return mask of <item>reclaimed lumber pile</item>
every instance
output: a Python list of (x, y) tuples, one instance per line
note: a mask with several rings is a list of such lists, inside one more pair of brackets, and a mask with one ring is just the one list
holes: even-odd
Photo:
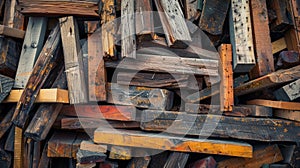
[(0, 168), (118, 168), (216, 168), (264, 167), (277, 168), (300, 167), (300, 11), (300, 0), (99, 0), (0, 0)]

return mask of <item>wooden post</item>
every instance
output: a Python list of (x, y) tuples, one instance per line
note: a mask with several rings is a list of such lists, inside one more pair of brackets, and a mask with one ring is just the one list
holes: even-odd
[(67, 17), (59, 18), (60, 26), (62, 43), (63, 47), (65, 66), (65, 70), (67, 75), (68, 87), (70, 102), (71, 104), (86, 103), (87, 101), (87, 92), (86, 83), (83, 70), (83, 58), (82, 53), (80, 50), (79, 36), (78, 27), (75, 17), (71, 16)]
[(30, 17), (29, 20), (23, 45), (19, 62), (16, 76), (15, 81), (16, 79), (14, 87), (17, 88), (24, 88), (28, 81), (29, 77), (32, 72), (35, 62), (41, 51), (43, 47), (44, 39), (46, 31), (47, 23), (47, 18), (43, 17)]

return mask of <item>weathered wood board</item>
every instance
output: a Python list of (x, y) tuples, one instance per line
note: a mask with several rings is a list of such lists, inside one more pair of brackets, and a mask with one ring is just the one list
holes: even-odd
[(274, 112), (273, 116), (274, 115), (276, 117), (277, 117), (290, 120), (296, 121), (300, 122), (300, 111), (286, 110), (275, 109)]
[(172, 152), (166, 161), (165, 166), (164, 164), (164, 168), (170, 168), (179, 167), (177, 168), (185, 167), (186, 164), (188, 160), (190, 154), (186, 153), (174, 152)]
[(87, 151), (96, 152), (106, 153), (107, 151), (107, 145), (103, 145), (95, 144), (94, 142), (90, 141), (82, 141), (80, 144), (80, 149), (83, 150)]
[(127, 147), (117, 146), (111, 146), (110, 151), (109, 159), (110, 157), (110, 159), (121, 160), (130, 160), (132, 157), (132, 152), (131, 148)]
[(0, 87), (1, 85), (0, 89), (1, 87), (0, 91), (1, 89), (0, 96), (0, 102), (1, 102), (10, 94), (11, 90), (13, 87), (14, 83), (14, 79), (11, 78), (6, 76), (0, 75)]
[(136, 35), (138, 36), (138, 40), (140, 41), (143, 40), (152, 40), (154, 36), (155, 32), (154, 31), (154, 24), (153, 15), (152, 11), (153, 11), (152, 5), (152, 1), (150, 0), (141, 0), (139, 1), (135, 1), (135, 25)]
[(280, 39), (273, 42), (272, 43), (272, 54), (275, 54), (287, 48), (287, 46), (286, 39), (284, 38), (280, 38)]
[(76, 154), (76, 158), (78, 163), (86, 164), (91, 163), (104, 162), (107, 156), (104, 154), (100, 152), (95, 152), (87, 151), (79, 149), (78, 150)]
[(277, 100), (288, 101), (294, 101), (294, 100), (299, 98), (300, 96), (300, 80), (296, 80), (296, 81), (284, 86), (281, 88), (275, 91), (274, 94), (275, 95)]
[(247, 101), (247, 104), (253, 105), (257, 105), (269, 107), (280, 109), (291, 110), (300, 110), (300, 103), (298, 102), (293, 102), (277, 101), (267, 100), (259, 99), (255, 99), (253, 100)]
[(7, 36), (5, 37), (10, 37), (14, 38), (23, 39), (25, 35), (25, 31), (15, 28), (7, 27), (9, 26), (0, 25), (0, 35)]

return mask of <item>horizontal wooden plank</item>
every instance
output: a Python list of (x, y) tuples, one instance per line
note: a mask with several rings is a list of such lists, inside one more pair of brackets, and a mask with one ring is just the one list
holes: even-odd
[(296, 121), (300, 122), (300, 111), (286, 110), (277, 109), (275, 110), (274, 111), (274, 116), (277, 117), (290, 120)]
[(254, 99), (256, 100), (251, 100), (247, 102), (247, 104), (254, 105), (259, 105), (269, 107), (280, 109), (291, 110), (300, 110), (300, 103), (296, 102), (292, 102), (278, 101), (266, 100), (258, 99)]
[(0, 35), (2, 35), (15, 38), (23, 39), (25, 35), (25, 31), (19, 29), (8, 27), (9, 26), (0, 25)]
[[(67, 90), (59, 89), (41, 89), (36, 98), (35, 103), (69, 103), (68, 92)], [(14, 103), (18, 102), (23, 92), (23, 90), (12, 90), (9, 95), (3, 102), (6, 103)]]
[(217, 140), (199, 139), (185, 138), (173, 136), (169, 136), (160, 134), (155, 134), (138, 131), (134, 131), (118, 130), (119, 131), (106, 130), (102, 128), (98, 128), (94, 133), (94, 142), (121, 146), (136, 147), (155, 149), (176, 151), (183, 152), (190, 152), (212, 154), (227, 155), (231, 156), (248, 157), (252, 157), (252, 147), (250, 144), (238, 142), (227, 141)]

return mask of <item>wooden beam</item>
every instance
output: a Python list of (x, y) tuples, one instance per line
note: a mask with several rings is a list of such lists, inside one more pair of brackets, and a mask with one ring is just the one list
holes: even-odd
[(0, 140), (6, 133), (7, 132), (8, 132), (11, 127), (13, 123), (11, 121), (13, 114), (15, 110), (15, 106), (11, 107), (5, 115), (3, 119), (1, 120), (0, 127)]
[(220, 87), (218, 86), (214, 86), (211, 88), (207, 88), (203, 89), (198, 92), (191, 94), (186, 97), (181, 97), (181, 98), (186, 101), (184, 102), (191, 103), (198, 103), (202, 101), (203, 100), (208, 99), (213, 97), (218, 98), (217, 96), (220, 92), (220, 90), (216, 87)]
[(296, 81), (284, 86), (281, 88), (275, 91), (274, 94), (277, 100), (286, 101), (293, 101), (299, 98), (300, 96), (300, 80), (296, 80)]
[(246, 157), (252, 157), (252, 146), (246, 143), (240, 143), (228, 141), (215, 140), (199, 139), (186, 138), (173, 136), (169, 136), (160, 134), (154, 134), (137, 131), (124, 131), (126, 130), (118, 131), (107, 130), (100, 128), (94, 132), (94, 142), (121, 146), (136, 147), (154, 149), (164, 150), (168, 150), (182, 152), (190, 152), (212, 154), (216, 154), (233, 156)]
[(273, 42), (272, 43), (272, 54), (275, 54), (281, 51), (286, 49), (287, 47), (286, 39), (284, 38), (280, 38), (280, 39)]
[(222, 44), (219, 49), (221, 64), (221, 75), (220, 94), (220, 103), (221, 111), (228, 111), (228, 112), (232, 111), (234, 104), (233, 82), (233, 78), (232, 61), (232, 46), (230, 45)]
[(18, 64), (17, 75), (16, 73), (14, 88), (24, 88), (27, 83), (30, 76), (33, 70), (34, 65), (40, 53), (43, 48), (44, 41), (47, 25), (47, 18), (45, 17), (29, 17), (28, 25), (27, 28), (22, 48), (20, 59)]
[(70, 104), (86, 103), (88, 101), (87, 98), (87, 93), (86, 83), (83, 71), (83, 59), (82, 52), (80, 52), (79, 33), (77, 22), (75, 17), (71, 16), (67, 17), (59, 18), (61, 34), (64, 56), (65, 67), (65, 71), (67, 75), (68, 87), (69, 92)]
[(250, 2), (247, 0), (232, 0), (231, 3), (232, 8), (230, 12), (230, 37), (231, 43), (233, 47), (233, 66), (234, 72), (249, 72), (253, 67), (256, 64), (254, 52), (251, 21), (250, 8)]
[(9, 26), (0, 25), (0, 35), (1, 35), (14, 38), (23, 39), (25, 35), (25, 31), (19, 29), (8, 27)]
[(135, 24), (136, 34), (138, 37), (139, 41), (144, 40), (152, 40), (154, 36), (155, 32), (154, 31), (154, 24), (153, 15), (152, 11), (153, 11), (152, 5), (152, 1), (150, 0), (142, 0), (140, 1), (135, 1), (135, 14), (136, 18), (135, 19)]
[(186, 164), (188, 160), (189, 156), (189, 154), (188, 153), (172, 152), (166, 161), (165, 166), (164, 164), (164, 168), (168, 168), (181, 167), (185, 167)]
[(276, 117), (277, 117), (290, 120), (296, 121), (300, 122), (300, 111), (287, 110), (277, 109), (275, 111), (274, 109), (274, 113), (273, 116)]
[(110, 151), (109, 159), (122, 160), (130, 160), (132, 157), (132, 152), (131, 148), (118, 146), (111, 146)]
[(292, 68), (284, 70), (279, 70), (270, 74), (264, 76), (254, 80), (250, 81), (235, 88), (234, 92), (235, 94), (235, 96), (239, 96), (254, 92), (258, 91), (274, 86), (288, 82), (293, 81), (300, 78), (300, 66), (297, 66)]
[(247, 104), (254, 105), (259, 105), (269, 107), (280, 109), (289, 110), (300, 110), (300, 103), (296, 102), (290, 102), (278, 101), (266, 100), (258, 99), (254, 99), (256, 100), (251, 100), (247, 102)]

